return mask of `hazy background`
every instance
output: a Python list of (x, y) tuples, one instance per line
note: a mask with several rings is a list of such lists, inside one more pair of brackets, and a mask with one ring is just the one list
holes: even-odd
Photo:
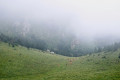
[[(21, 35), (29, 40), (32, 40), (31, 42), (36, 42), (31, 39), (38, 39), (44, 40), (47, 45), (47, 48), (60, 53), (64, 53), (66, 50), (66, 53), (75, 53), (71, 51), (71, 50), (75, 49), (79, 50), (76, 53), (77, 53), (84, 49), (83, 53), (89, 53), (87, 52), (86, 52), (90, 48), (108, 45), (109, 44), (113, 44), (120, 41), (120, 35), (119, 37), (120, 31), (120, 1), (118, 0), (0, 0), (0, 32), (7, 34), (5, 35), (17, 36), (21, 36)], [(37, 40), (38, 41), (39, 44), (39, 40)], [(78, 47), (79, 44), (79, 49)], [(62, 51), (64, 52), (59, 52)]]
[[(0, 16), (4, 16), (15, 17), (21, 17), (28, 20), (29, 21), (30, 19), (33, 20), (39, 21), (46, 22), (46, 24), (50, 24), (65, 25), (65, 27), (72, 29), (72, 30), (77, 36), (81, 35), (86, 36), (111, 35), (119, 35), (120, 31), (120, 1), (118, 0), (79, 0), (40, 0), (0, 0)], [(57, 25), (56, 27), (58, 27)]]

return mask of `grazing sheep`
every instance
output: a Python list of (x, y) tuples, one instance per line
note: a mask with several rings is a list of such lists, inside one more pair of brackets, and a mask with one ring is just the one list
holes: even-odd
[(54, 54), (54, 52), (49, 52), (52, 54)]
[(50, 52), (49, 48), (48, 50), (47, 48), (47, 52)]

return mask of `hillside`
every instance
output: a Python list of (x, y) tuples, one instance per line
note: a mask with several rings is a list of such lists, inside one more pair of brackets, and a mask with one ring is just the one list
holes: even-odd
[[(32, 24), (28, 31), (27, 30), (26, 28), (27, 23), (19, 23), (19, 26), (14, 25), (14, 23), (15, 21), (10, 20), (13, 22), (9, 23), (5, 20), (6, 21), (0, 20), (4, 22), (0, 22), (0, 40), (6, 42), (12, 43), (13, 44), (17, 44), (27, 47), (34, 48), (42, 50), (46, 50), (49, 49), (51, 51), (57, 52), (55, 53), (58, 54), (66, 56), (76, 56), (85, 55), (83, 54), (93, 52), (95, 45), (92, 41), (87, 42), (83, 40), (82, 41), (82, 36), (81, 39), (79, 39), (71, 32), (73, 31), (65, 31), (67, 30), (61, 27), (57, 27), (57, 29), (51, 25), (50, 27), (49, 25), (49, 27), (42, 24), (39, 24), (30, 22), (28, 22)], [(26, 25), (24, 25), (22, 24), (26, 24)], [(90, 46), (92, 47), (89, 47)]]
[(6, 43), (0, 42), (0, 80), (120, 80), (120, 49), (114, 52), (108, 52), (94, 53), (92, 54), (79, 57), (67, 57), (55, 54), (51, 54), (47, 52), (43, 52), (39, 50), (35, 49), (30, 49), (20, 46), (11, 47)]

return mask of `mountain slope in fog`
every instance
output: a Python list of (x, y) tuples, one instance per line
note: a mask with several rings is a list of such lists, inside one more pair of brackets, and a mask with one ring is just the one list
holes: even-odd
[(119, 28), (120, 24), (119, 22), (120, 16), (119, 17), (120, 12), (119, 5), (120, 1), (118, 0), (111, 1), (105, 0), (98, 1), (92, 0), (93, 1), (85, 0), (78, 0), (76, 1), (70, 0), (63, 1), (65, 0), (55, 1), (56, 0), (49, 1), (35, 0), (37, 1), (31, 0), (32, 1), (26, 0), (27, 1), (22, 0), (18, 1), (14, 0), (10, 1), (9, 0), (3, 1), (5, 0), (0, 0), (0, 34), (2, 34), (8, 37), (7, 39), (11, 39), (10, 40), (4, 40), (4, 42), (8, 41), (9, 43), (16, 44), (16, 43), (29, 48), (36, 48), (42, 50), (49, 50), (55, 52), (55, 53), (67, 56), (79, 56), (84, 55), (88, 53), (93, 53), (95, 49), (102, 48), (104, 48), (104, 46), (113, 45), (117, 42), (119, 42), (120, 38), (119, 34), (120, 34)]
[[(39, 22), (30, 20), (30, 21), (25, 19), (24, 21), (23, 18), (18, 18), (16, 22), (16, 18), (10, 20), (4, 17), (1, 20), (0, 18), (1, 23), (0, 21), (1, 28), (0, 26), (0, 34), (2, 34), (8, 37), (8, 39), (7, 37), (8, 42), (22, 45), (23, 46), (35, 48), (42, 50), (47, 50), (54, 51), (55, 53), (67, 56), (78, 56), (94, 52), (95, 48), (103, 48), (105, 46), (112, 45), (116, 42), (120, 42), (118, 41), (120, 40), (118, 36), (104, 36), (104, 35), (100, 37), (100, 36), (93, 38), (94, 37), (89, 38), (81, 35), (80, 37), (76, 36), (73, 32), (73, 30), (66, 28), (65, 25), (59, 24), (59, 25), (52, 23), (54, 24), (43, 22)], [(2, 36), (1, 39), (3, 38)], [(13, 39), (10, 39), (11, 38)]]

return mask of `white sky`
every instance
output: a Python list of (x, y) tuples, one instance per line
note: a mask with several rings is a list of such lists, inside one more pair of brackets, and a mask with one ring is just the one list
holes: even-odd
[(120, 0), (0, 0), (0, 10), (8, 13), (22, 15), (26, 17), (26, 16), (33, 19), (38, 20), (49, 22), (53, 22), (59, 24), (63, 24), (67, 23), (68, 24), (68, 28), (72, 28), (73, 31), (78, 35), (90, 36), (94, 36), (98, 34), (101, 35), (105, 35), (109, 34), (110, 35), (114, 34), (115, 35), (119, 35), (120, 31)]

